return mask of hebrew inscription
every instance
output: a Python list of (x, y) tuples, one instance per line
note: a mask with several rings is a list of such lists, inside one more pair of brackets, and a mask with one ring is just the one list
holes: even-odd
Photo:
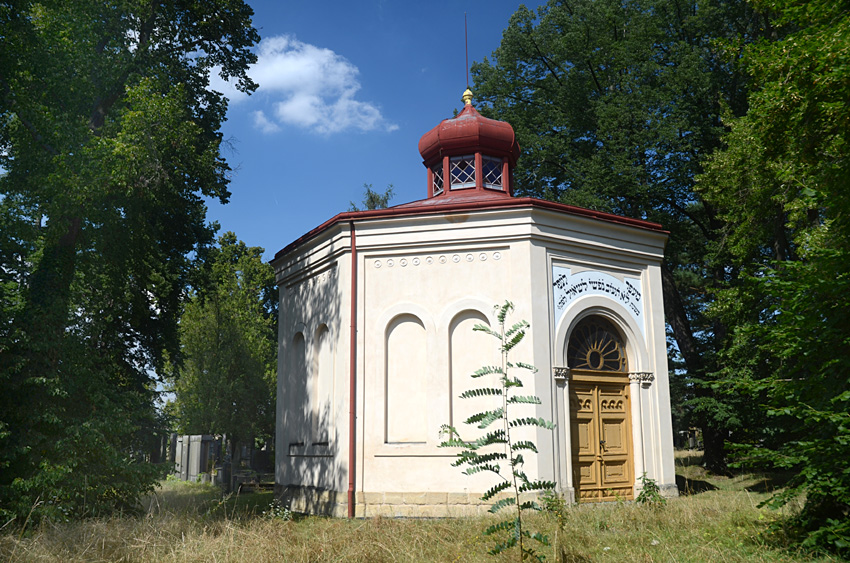
[(641, 282), (640, 278), (627, 278), (622, 281), (604, 272), (588, 271), (572, 274), (570, 269), (562, 266), (553, 265), (553, 294), (555, 309), (554, 322), (556, 326), (569, 305), (578, 298), (588, 295), (598, 295), (606, 297), (622, 304), (643, 331), (644, 327), (643, 316), (643, 298)]

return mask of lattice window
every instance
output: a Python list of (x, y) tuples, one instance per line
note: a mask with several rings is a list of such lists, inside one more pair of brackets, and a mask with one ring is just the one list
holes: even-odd
[(482, 157), (483, 169), (483, 183), (485, 187), (500, 189), (503, 189), (502, 176), (502, 160), (484, 156)]
[(605, 319), (598, 316), (591, 316), (581, 321), (573, 331), (568, 343), (567, 357), (569, 368), (576, 369), (610, 372), (626, 372), (628, 368), (623, 342), (613, 325)]
[(450, 160), (450, 167), (451, 189), (457, 189), (475, 187), (475, 159), (473, 155), (467, 156), (455, 157)]
[(431, 169), (433, 173), (432, 195), (435, 196), (439, 195), (444, 192), (443, 173), (443, 168), (441, 164), (435, 166)]

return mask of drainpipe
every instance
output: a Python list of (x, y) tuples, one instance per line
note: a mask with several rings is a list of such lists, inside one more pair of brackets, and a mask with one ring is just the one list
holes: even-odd
[(351, 278), (350, 301), (351, 305), (350, 314), (350, 354), (349, 363), (350, 367), (349, 390), (349, 445), (348, 468), (348, 487), (347, 496), (348, 518), (355, 518), (355, 487), (354, 474), (356, 459), (355, 453), (356, 423), (356, 345), (357, 323), (356, 311), (357, 299), (357, 262), (355, 228), (354, 221), (349, 221), (351, 242)]

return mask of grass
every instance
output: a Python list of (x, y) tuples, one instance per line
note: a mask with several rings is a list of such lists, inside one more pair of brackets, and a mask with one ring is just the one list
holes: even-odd
[[(310, 562), (317, 561), (374, 562), (407, 561), (513, 561), (515, 556), (490, 557), (486, 552), (491, 542), (479, 534), (489, 521), (485, 518), (418, 520), (392, 519), (350, 520), (306, 517), (287, 521), (263, 516), (273, 498), (269, 491), (223, 498), (215, 487), (168, 481), (145, 502), (143, 514), (62, 524), (46, 523), (25, 531), (5, 529), (0, 533), (0, 561), (78, 562), (121, 561), (131, 562), (264, 561)], [(556, 541), (557, 552), (548, 551), (547, 561), (582, 562), (669, 562), (756, 562), (837, 561), (828, 557), (812, 557), (783, 547), (781, 538), (766, 535), (767, 525), (780, 516), (776, 512), (756, 507), (778, 481), (772, 476), (746, 474), (730, 478), (708, 475), (699, 465), (700, 457), (684, 454), (677, 459), (679, 480), (686, 493), (658, 510), (631, 503), (568, 506), (563, 509), (532, 516), (532, 525)]]

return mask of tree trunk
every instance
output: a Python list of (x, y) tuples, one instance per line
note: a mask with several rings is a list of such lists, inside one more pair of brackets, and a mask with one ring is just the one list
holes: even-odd
[(236, 488), (236, 479), (241, 463), (241, 442), (237, 439), (228, 435), (230, 450), (230, 478), (228, 484), (228, 491), (231, 492)]
[(703, 465), (710, 472), (721, 475), (728, 475), (729, 473), (725, 452), (725, 446), (726, 432), (720, 429), (707, 425), (702, 428), (704, 445)]
[(694, 376), (701, 376), (704, 370), (702, 358), (698, 349), (697, 342), (690, 325), (684, 305), (674, 279), (673, 274), (667, 265), (662, 265), (661, 269), (665, 316), (672, 329), (677, 345), (686, 365), (688, 373)]
[(62, 378), (65, 332), (67, 328), (71, 297), (71, 286), (76, 272), (76, 248), (82, 225), (81, 218), (73, 218), (65, 222), (67, 226), (65, 232), (51, 243), (49, 236), (39, 262), (32, 273), (23, 310), (15, 320), (16, 336), (9, 348), (3, 351), (0, 367), (4, 370), (6, 383), (3, 419), (9, 425), (11, 432), (0, 444), (9, 454), (11, 464), (4, 473), (10, 477), (26, 475), (37, 468), (41, 460), (41, 452), (48, 448), (40, 447), (56, 435), (52, 431), (61, 417), (64, 388)]
[[(666, 320), (670, 324), (679, 350), (684, 360), (689, 378), (703, 379), (710, 370), (706, 366), (689, 322), (682, 298), (676, 285), (672, 272), (667, 265), (662, 265), (662, 287)], [(724, 474), (728, 472), (725, 456), (725, 432), (704, 421), (697, 421), (703, 432), (704, 442), (704, 460), (710, 470), (717, 473)], [(704, 397), (713, 397), (714, 393), (711, 389), (697, 383), (694, 391), (697, 396)]]
[(20, 316), (22, 327), (30, 337), (31, 344), (38, 344), (38, 341), (33, 342), (34, 335), (52, 340), (61, 339), (66, 327), (70, 303), (70, 289), (76, 270), (76, 245), (82, 229), (82, 219), (78, 217), (67, 219), (67, 229), (53, 244), (48, 240), (41, 260), (33, 272), (27, 294), (27, 299), (24, 310)]

